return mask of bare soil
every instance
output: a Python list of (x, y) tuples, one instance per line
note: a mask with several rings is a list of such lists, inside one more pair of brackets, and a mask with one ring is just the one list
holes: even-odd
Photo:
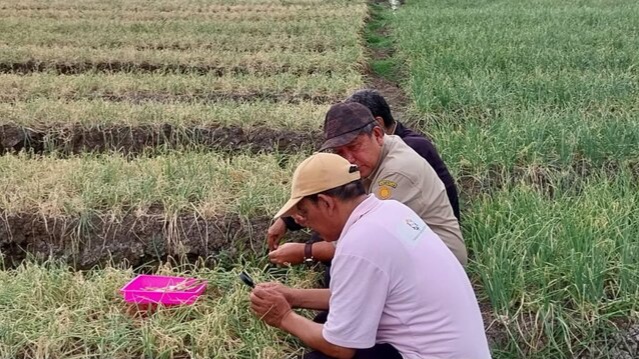
[(153, 92), (154, 93), (140, 92), (131, 92), (123, 94), (96, 94), (88, 97), (94, 100), (98, 98), (110, 101), (121, 102), (129, 102), (138, 104), (151, 101), (164, 103), (183, 102), (191, 102), (195, 101), (212, 103), (229, 100), (236, 101), (256, 101), (279, 102), (297, 104), (304, 102), (311, 102), (315, 104), (323, 104), (340, 101), (341, 99), (335, 96), (330, 96), (322, 94), (275, 92), (255, 92), (237, 93), (219, 92), (195, 93), (187, 95), (181, 95)]
[[(157, 92), (132, 91), (116, 94), (108, 92), (97, 92), (85, 94), (67, 94), (58, 96), (57, 98), (67, 100), (90, 99), (99, 99), (116, 102), (127, 102), (138, 104), (149, 102), (170, 103), (179, 102), (190, 103), (194, 102), (215, 103), (223, 101), (228, 101), (249, 102), (254, 101), (275, 102), (295, 104), (299, 104), (303, 102), (310, 102), (314, 104), (327, 104), (340, 101), (342, 100), (341, 96), (312, 93), (299, 93), (283, 91), (275, 93), (273, 92), (262, 92), (258, 91), (238, 93), (203, 91), (187, 95)], [(0, 95), (0, 101), (10, 102), (19, 100), (26, 101), (32, 98), (31, 95), (16, 95), (9, 93), (4, 93)]]
[[(374, 89), (378, 91), (383, 95), (390, 107), (395, 119), (404, 122), (402, 118), (406, 108), (410, 103), (410, 99), (399, 83), (396, 79), (390, 79), (376, 74), (369, 66), (366, 70), (365, 80), (368, 88)], [(392, 58), (395, 52), (394, 48), (377, 48), (369, 47), (367, 50), (368, 54), (372, 61), (386, 60)], [(390, 28), (383, 26), (376, 30), (375, 36), (386, 37), (390, 36), (391, 30)], [(385, 0), (370, 0), (374, 4), (381, 4), (385, 6), (389, 6), (389, 2)], [(408, 124), (411, 124), (409, 120)]]
[(320, 131), (298, 131), (262, 126), (246, 129), (238, 127), (210, 126), (179, 128), (168, 124), (158, 125), (85, 127), (77, 125), (59, 126), (44, 128), (32, 128), (8, 124), (0, 126), (0, 154), (15, 152), (23, 150), (38, 153), (46, 153), (54, 150), (64, 154), (76, 154), (86, 152), (103, 152), (116, 151), (126, 154), (139, 154), (147, 149), (160, 148), (178, 148), (192, 147), (205, 148), (222, 152), (248, 151), (255, 152), (271, 152), (275, 151), (292, 153), (303, 149), (318, 148), (322, 137)]
[(266, 64), (256, 64), (249, 66), (232, 66), (228, 67), (212, 65), (173, 64), (142, 62), (138, 63), (114, 61), (104, 62), (43, 62), (31, 60), (23, 62), (0, 63), (0, 73), (6, 73), (27, 74), (37, 72), (52, 71), (59, 74), (70, 75), (80, 74), (88, 72), (116, 73), (121, 72), (150, 73), (160, 72), (167, 73), (183, 73), (203, 75), (212, 74), (216, 76), (235, 75), (243, 75), (255, 73), (263, 73), (271, 75), (286, 73), (290, 73), (298, 76), (316, 74), (332, 75), (332, 70), (318, 67), (292, 68), (288, 65)]
[[(318, 53), (321, 53), (338, 50), (344, 45), (318, 42), (316, 43), (312, 43), (294, 44), (290, 45), (286, 43), (273, 44), (268, 46), (263, 46), (261, 43), (253, 47), (248, 47), (241, 49), (233, 48), (233, 51), (240, 52), (251, 52), (260, 49), (267, 49), (271, 51), (279, 50), (282, 51), (288, 51), (295, 50), (299, 51), (308, 50)], [(213, 43), (193, 43), (171, 42), (164, 42), (166, 43), (144, 44), (136, 45), (135, 49), (140, 51), (145, 50), (167, 50), (180, 51), (203, 50), (220, 50), (220, 45)]]
[[(166, 260), (169, 256), (191, 262), (201, 257), (211, 260), (222, 255), (237, 258), (239, 254), (263, 256), (266, 254), (265, 235), (272, 218), (262, 217), (247, 219), (234, 215), (221, 216), (216, 218), (205, 218), (192, 214), (178, 216), (169, 220), (160, 214), (138, 217), (131, 214), (118, 219), (93, 216), (86, 218), (52, 218), (30, 213), (0, 215), (0, 248), (5, 266), (11, 267), (17, 265), (28, 256), (40, 261), (52, 258), (65, 261), (75, 269), (86, 269), (107, 264), (124, 264), (136, 267), (145, 264)], [(287, 235), (294, 240), (307, 236), (302, 232)]]

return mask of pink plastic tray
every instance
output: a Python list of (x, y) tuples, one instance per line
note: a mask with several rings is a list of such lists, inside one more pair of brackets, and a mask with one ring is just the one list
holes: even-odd
[(207, 282), (196, 278), (189, 278), (168, 276), (150, 275), (139, 275), (120, 289), (120, 290), (126, 302), (141, 304), (156, 303), (167, 305), (192, 304), (203, 293), (207, 286)]

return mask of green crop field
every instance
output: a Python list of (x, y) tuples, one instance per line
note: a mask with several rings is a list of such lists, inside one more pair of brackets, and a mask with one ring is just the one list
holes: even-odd
[(394, 14), (383, 13), (382, 20), (391, 24), (397, 53), (392, 60), (404, 68), (404, 84), (412, 100), (411, 117), (433, 137), (463, 189), (463, 228), (474, 262), (468, 267), (482, 301), (494, 312), (486, 324), (500, 332), (492, 351), (495, 358), (628, 358), (638, 356), (637, 344), (626, 344), (621, 334), (639, 323), (639, 31), (639, 5), (633, 1), (466, 1), (412, 0)]
[[(259, 322), (248, 310), (248, 291), (236, 278), (245, 269), (258, 281), (279, 280), (294, 286), (314, 286), (319, 273), (301, 268), (274, 268), (268, 264), (264, 242), (271, 216), (287, 198), (293, 168), (320, 143), (322, 119), (329, 105), (359, 88), (384, 81), (398, 82), (407, 96), (403, 107), (390, 103), (402, 121), (432, 137), (461, 191), (462, 225), (471, 260), (467, 269), (479, 298), (494, 358), (636, 358), (639, 354), (639, 299), (639, 4), (630, 0), (479, 0), (408, 0), (393, 11), (387, 2), (356, 0), (5, 0), (0, 8), (0, 358), (294, 358), (304, 350), (298, 341)], [(210, 281), (205, 297), (192, 306), (143, 311), (126, 305), (117, 291), (139, 271), (196, 276)]]

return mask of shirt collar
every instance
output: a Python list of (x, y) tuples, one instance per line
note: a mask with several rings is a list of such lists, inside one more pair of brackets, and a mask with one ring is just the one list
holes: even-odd
[(379, 171), (381, 166), (381, 164), (388, 153), (391, 145), (394, 140), (392, 136), (390, 135), (384, 135), (384, 143), (383, 143), (381, 152), (378, 161), (370, 175), (364, 179), (366, 183), (370, 184), (370, 181), (375, 178)]
[(389, 132), (390, 135), (396, 135), (398, 131), (398, 126), (399, 122), (395, 121), (392, 126), (392, 127)]
[(401, 122), (397, 121), (396, 120), (393, 134), (401, 137), (405, 131), (406, 129)]

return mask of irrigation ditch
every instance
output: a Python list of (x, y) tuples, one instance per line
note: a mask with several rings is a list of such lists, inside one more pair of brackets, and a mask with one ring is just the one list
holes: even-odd
[(262, 126), (247, 128), (236, 126), (214, 126), (180, 127), (169, 124), (153, 125), (118, 125), (96, 126), (64, 125), (36, 128), (10, 124), (0, 125), (0, 154), (24, 151), (45, 155), (52, 152), (68, 155), (90, 152), (94, 153), (117, 152), (128, 155), (136, 155), (159, 148), (166, 149), (199, 148), (213, 151), (231, 153), (239, 151), (260, 152), (287, 152), (292, 153), (300, 150), (319, 147), (322, 134), (318, 131), (298, 131)]
[[(40, 262), (53, 258), (67, 262), (74, 269), (81, 270), (107, 265), (129, 265), (133, 267), (139, 267), (164, 261), (170, 257), (183, 261), (194, 262), (199, 259), (203, 259), (207, 262), (213, 262), (221, 256), (228, 258), (236, 258), (242, 255), (260, 256), (266, 254), (264, 235), (271, 222), (271, 218), (267, 215), (248, 219), (238, 215), (230, 214), (213, 218), (206, 218), (193, 214), (180, 214), (167, 219), (160, 209), (155, 213), (139, 216), (131, 214), (118, 218), (108, 216), (90, 215), (81, 218), (59, 217), (48, 217), (31, 213), (7, 214), (0, 217), (0, 251), (5, 267), (14, 267), (27, 257)], [(304, 238), (305, 232), (300, 232), (292, 235), (292, 240)]]
[[(149, 102), (166, 103), (185, 102), (191, 102), (195, 101), (208, 103), (212, 103), (229, 100), (234, 101), (255, 101), (278, 102), (293, 104), (298, 104), (304, 102), (310, 102), (316, 104), (324, 104), (339, 101), (337, 97), (320, 94), (285, 92), (276, 93), (255, 91), (251, 92), (236, 93), (218, 92), (198, 92), (187, 95), (178, 95), (165, 93), (151, 92), (132, 92), (116, 94), (110, 93), (100, 93), (90, 94), (85, 97), (74, 94), (58, 96), (60, 99), (69, 100), (86, 99), (111, 101), (116, 102), (127, 102), (135, 104), (139, 104)], [(6, 101), (29, 100), (19, 95), (15, 95), (0, 95), (0, 101)]]
[(280, 74), (287, 73), (295, 75), (332, 74), (332, 70), (319, 67), (293, 68), (289, 65), (273, 66), (266, 64), (262, 66), (257, 65), (250, 68), (246, 66), (232, 66), (173, 64), (169, 64), (146, 62), (133, 63), (116, 61), (106, 62), (41, 62), (33, 60), (27, 60), (22, 62), (0, 63), (0, 73), (11, 73), (24, 75), (36, 72), (52, 72), (62, 75), (74, 75), (86, 73), (106, 73), (125, 72), (148, 73), (163, 73), (209, 75), (221, 76), (230, 75), (244, 75), (262, 72), (272, 74)]

